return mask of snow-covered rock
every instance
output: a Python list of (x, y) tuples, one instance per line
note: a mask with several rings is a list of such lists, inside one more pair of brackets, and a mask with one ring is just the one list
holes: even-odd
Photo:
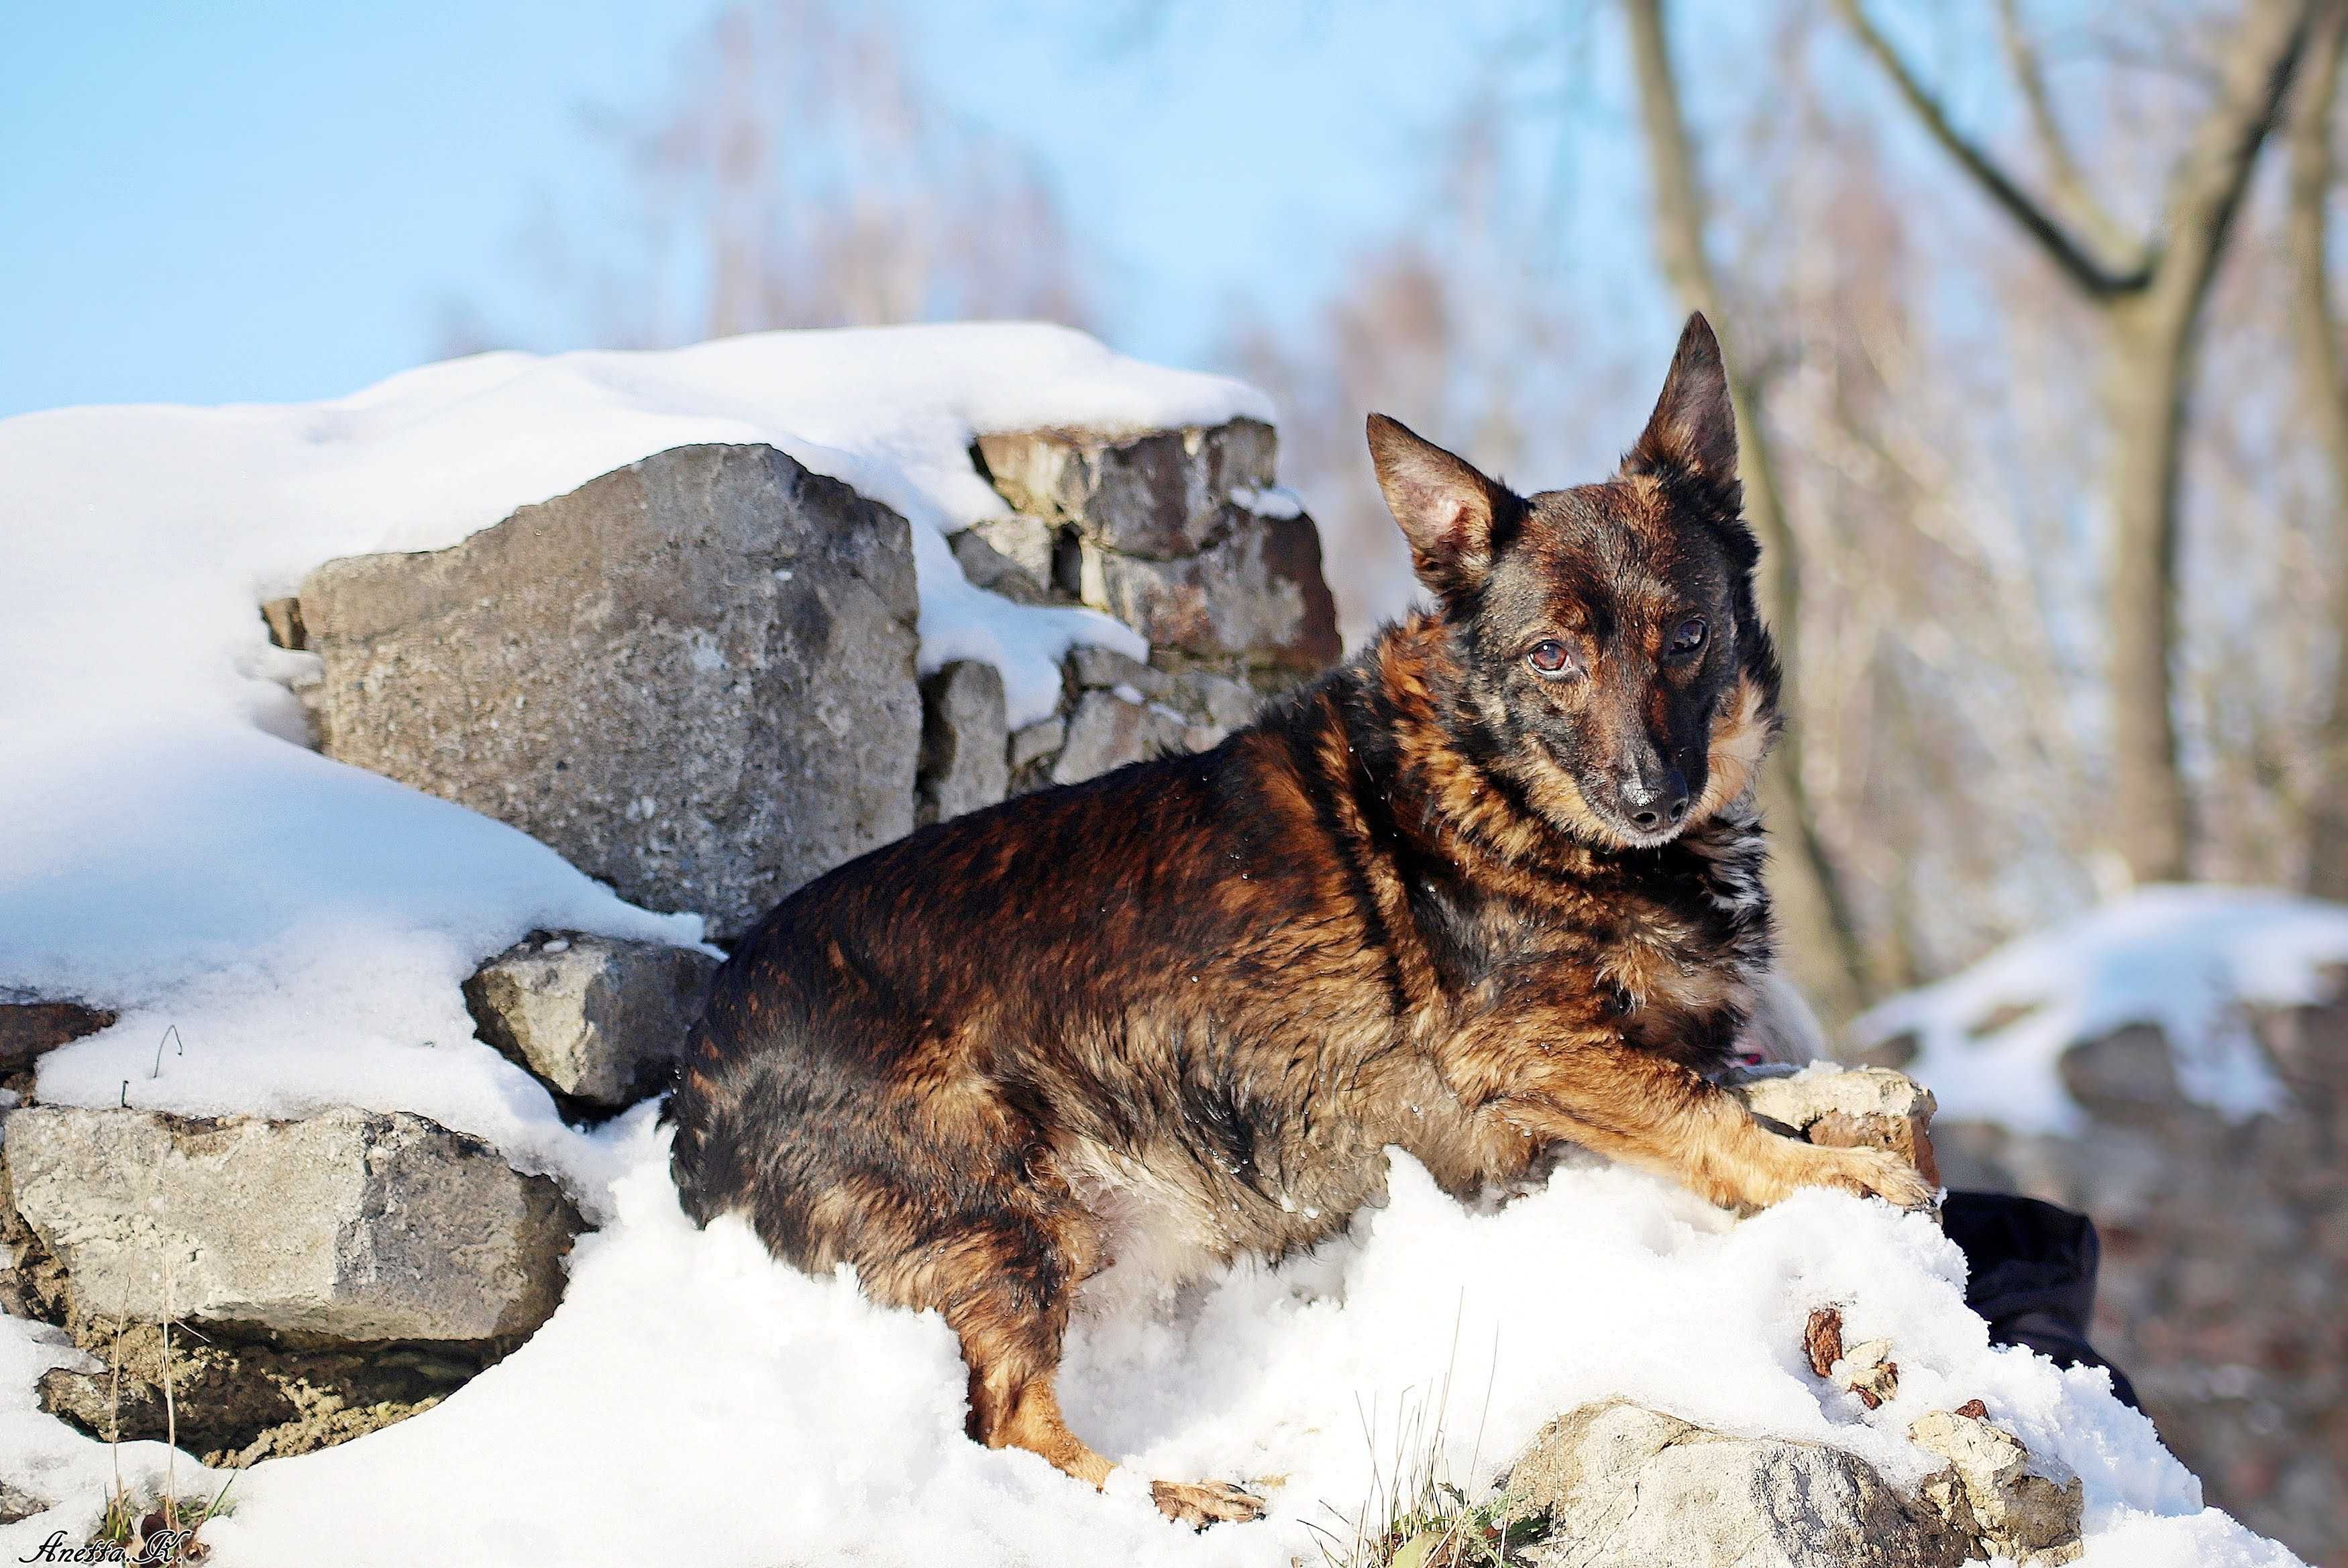
[(911, 533), (904, 518), (771, 447), (703, 446), (664, 451), (513, 516), (440, 552), (373, 555), (328, 562), (304, 579), (298, 600), (308, 644), (325, 662), (319, 701), (324, 752), (513, 825), (641, 906), (700, 912), (719, 932), (737, 933), (798, 885), (911, 830), (922, 714), (915, 680), (919, 606)]
[(704, 1001), (718, 960), (699, 949), (571, 932), (534, 933), (486, 964), (464, 983), (465, 999), (482, 1040), (527, 1070), (558, 1094), (604, 1111), (621, 1110), (659, 1089)]
[(1950, 1530), (1939, 1514), (1901, 1495), (1866, 1460), (1837, 1448), (1778, 1439), (1738, 1439), (1632, 1403), (1610, 1402), (1581, 1408), (1550, 1423), (1511, 1469), (1507, 1488), (1515, 1508), (1549, 1517), (1547, 1532), (1528, 1556), (1540, 1568), (1955, 1568), (1968, 1560), (1970, 1542)]
[(1753, 1113), (1820, 1145), (1844, 1147), (1880, 1147), (1895, 1152), (1936, 1184), (1940, 1178), (1928, 1128), (1937, 1105), (1932, 1092), (1904, 1074), (1880, 1067), (1840, 1068), (1821, 1063), (1797, 1072), (1764, 1072), (1738, 1078), (1730, 1088)]
[(1948, 1468), (1926, 1479), (1922, 1495), (1972, 1544), (1989, 1556), (2012, 1559), (2024, 1568), (2054, 1568), (2081, 1555), (2082, 1485), (2076, 1476), (2034, 1460), (2022, 1440), (1982, 1413), (1931, 1410), (1910, 1425), (1910, 1438), (1921, 1448), (1947, 1460)]
[(489, 1341), (528, 1335), (552, 1312), (562, 1292), (562, 1258), (582, 1221), (552, 1181), (518, 1173), (489, 1146), (416, 1116), (338, 1110), (295, 1121), (184, 1118), (140, 1111), (31, 1106), (0, 1120), (0, 1151), (17, 1212), (65, 1268), (77, 1316), (158, 1322), (170, 1318), (335, 1341)]

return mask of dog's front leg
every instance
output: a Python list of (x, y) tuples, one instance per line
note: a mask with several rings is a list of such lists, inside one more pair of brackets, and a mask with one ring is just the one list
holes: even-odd
[(1673, 1175), (1716, 1204), (1758, 1208), (1779, 1201), (1799, 1187), (1819, 1184), (1880, 1197), (1902, 1208), (1928, 1207), (1934, 1196), (1933, 1185), (1897, 1154), (1879, 1149), (1821, 1147), (1761, 1127), (1735, 1097), (1685, 1066), (1623, 1041), (1604, 1018), (1546, 1009), (1503, 1020), (1488, 1020), (1446, 1051), (1442, 1069), (1465, 1103), (1501, 1116), (1540, 1142), (1570, 1141), (1617, 1159)]

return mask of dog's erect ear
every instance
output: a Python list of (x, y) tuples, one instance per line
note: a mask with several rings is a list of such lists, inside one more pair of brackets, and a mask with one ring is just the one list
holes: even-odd
[(1381, 490), (1411, 549), (1415, 570), (1421, 582), (1440, 599), (1479, 589), (1490, 569), (1495, 528), (1502, 508), (1513, 502), (1509, 491), (1464, 460), (1421, 437), (1395, 419), (1374, 412), (1367, 419), (1367, 439)]
[(1724, 487), (1735, 485), (1737, 476), (1737, 436), (1726, 371), (1717, 340), (1701, 313), (1691, 314), (1683, 331), (1666, 381), (1646, 427), (1622, 464), (1625, 475), (1679, 473)]

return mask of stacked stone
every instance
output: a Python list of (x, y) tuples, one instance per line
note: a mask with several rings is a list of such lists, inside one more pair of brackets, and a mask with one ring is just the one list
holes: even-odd
[(1289, 495), (1273, 487), (1276, 440), (1271, 425), (1242, 418), (1220, 426), (1154, 432), (1121, 439), (1080, 432), (1044, 431), (983, 436), (976, 442), (977, 459), (1016, 515), (977, 524), (973, 531), (1028, 576), (1134, 627), (1170, 668), (1202, 667), (1276, 689), (1334, 661), (1339, 651), (1334, 605), (1323, 579), (1317, 530)]
[(917, 679), (917, 602), (909, 525), (896, 513), (765, 446), (687, 446), (653, 456), (437, 551), (331, 561), (264, 612), (276, 640), (319, 655), (321, 673), (305, 690), (323, 751), (520, 826), (639, 905), (703, 913), (720, 939), (736, 935), (798, 885), (911, 830), (1047, 784), (1072, 783), (1157, 753), (1200, 750), (1249, 719), (1262, 693), (1296, 683), (1340, 651), (1313, 524), (1273, 482), (1272, 428), (1245, 419), (1220, 426), (1114, 436), (1057, 431), (983, 436), (973, 455), (1015, 511), (965, 530), (953, 543), (971, 581), (1021, 603), (1087, 605), (1118, 617), (1150, 642), (1148, 664), (1087, 646), (1072, 651), (1057, 712), (1011, 734), (1000, 676), (988, 665), (960, 662)]

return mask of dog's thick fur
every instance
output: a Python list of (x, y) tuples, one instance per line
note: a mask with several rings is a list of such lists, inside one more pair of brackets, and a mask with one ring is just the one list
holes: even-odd
[[(773, 910), (722, 968), (672, 1100), (675, 1177), (695, 1219), (740, 1211), (778, 1256), (817, 1272), (847, 1261), (876, 1300), (942, 1312), (964, 1349), (973, 1437), (1028, 1449), (1096, 1485), (1112, 1467), (1066, 1427), (1053, 1387), (1074, 1291), (1112, 1259), (1145, 1253), (1171, 1273), (1313, 1246), (1379, 1193), (1391, 1143), (1461, 1196), (1522, 1177), (1560, 1140), (1674, 1175), (1720, 1204), (1763, 1205), (1808, 1184), (1926, 1202), (1922, 1179), (1881, 1151), (1819, 1148), (1765, 1132), (1704, 1075), (1724, 1066), (1772, 957), (1753, 781), (1776, 724), (1776, 666), (1750, 586), (1757, 549), (1739, 514), (1733, 422), (1717, 344), (1693, 318), (1648, 428), (1610, 482), (1521, 498), (1389, 419), (1370, 421), (1379, 478), (1438, 608), (1412, 617), (1208, 753), (1148, 762), (942, 824), (834, 870)], [(1232, 1486), (1157, 1482), (1160, 1507), (1189, 1521), (1251, 1517), (1259, 1505)]]

